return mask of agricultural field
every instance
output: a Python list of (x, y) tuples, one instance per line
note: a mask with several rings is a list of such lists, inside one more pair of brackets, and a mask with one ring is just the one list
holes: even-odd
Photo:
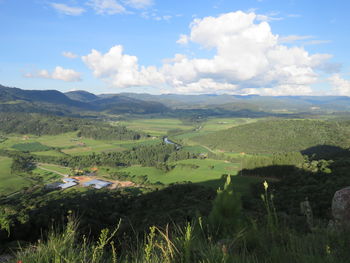
[[(136, 146), (156, 144), (162, 142), (162, 137), (167, 135), (169, 131), (177, 130), (181, 133), (168, 137), (183, 146), (183, 150), (198, 154), (209, 154), (207, 153), (221, 154), (223, 160), (203, 159), (194, 159), (179, 161), (173, 164), (174, 168), (167, 172), (153, 167), (134, 166), (123, 168), (111, 168), (107, 169), (100, 167), (98, 176), (108, 179), (109, 173), (117, 171), (126, 173), (131, 176), (142, 176), (146, 175), (150, 183), (160, 182), (166, 184), (186, 181), (205, 185), (215, 188), (223, 185), (222, 176), (229, 173), (234, 177), (233, 182), (237, 182), (239, 191), (246, 191), (250, 181), (256, 182), (257, 178), (241, 178), (235, 176), (241, 167), (241, 162), (233, 163), (224, 160), (231, 156), (238, 160), (243, 157), (236, 153), (218, 151), (191, 139), (200, 135), (208, 134), (249, 123), (253, 123), (257, 119), (239, 118), (210, 118), (199, 124), (184, 124), (180, 119), (139, 119), (114, 123), (124, 125), (129, 129), (139, 130), (149, 134), (153, 137), (136, 140), (99, 140), (77, 137), (77, 132), (70, 132), (57, 135), (45, 135), (41, 136), (9, 134), (0, 143), (0, 149), (15, 151), (28, 151), (35, 155), (60, 157), (86, 155), (96, 153), (129, 150)], [(19, 176), (9, 176), (9, 172), (11, 160), (4, 157), (1, 161), (1, 176), (6, 179), (0, 189), (4, 193), (10, 193), (29, 185), (33, 183), (29, 176), (26, 180)], [(69, 174), (69, 168), (50, 164), (39, 164), (33, 171), (34, 176), (39, 176), (44, 183), (62, 179), (62, 174)]]
[(10, 158), (2, 157), (0, 155), (0, 182), (1, 180), (0, 189), (0, 195), (8, 195), (20, 190), (24, 187), (29, 186), (31, 185), (31, 181), (21, 176), (15, 174), (11, 174), (11, 165), (12, 161)]
[(184, 124), (180, 119), (139, 119), (127, 121), (122, 121), (117, 123), (125, 126), (130, 129), (138, 130), (149, 134), (156, 137), (138, 140), (125, 140), (121, 141), (115, 140), (97, 140), (77, 137), (77, 132), (72, 132), (55, 135), (45, 135), (41, 136), (29, 135), (7, 135), (5, 140), (0, 143), (0, 149), (27, 151), (33, 152), (34, 154), (48, 156), (63, 156), (64, 154), (73, 155), (87, 155), (96, 152), (122, 151), (140, 145), (147, 145), (161, 142), (161, 137), (167, 135), (167, 131), (178, 129), (182, 130), (181, 134), (170, 137), (188, 147), (196, 153), (209, 151), (207, 148), (202, 146), (198, 143), (191, 140), (192, 137), (211, 133), (216, 131), (221, 130), (247, 123), (254, 122), (256, 119), (220, 118), (210, 118), (199, 127)]
[(193, 130), (195, 128), (191, 125), (182, 124), (184, 123), (180, 119), (176, 119), (138, 119), (134, 120), (126, 121), (121, 121), (116, 124), (118, 124), (125, 125), (127, 128), (135, 130), (144, 132), (149, 134), (152, 136), (161, 136), (166, 135), (169, 130), (180, 129), (184, 130), (189, 131)]
[(26, 151), (32, 152), (33, 154), (47, 156), (64, 156), (65, 154), (72, 155), (86, 155), (94, 153), (126, 150), (138, 145), (159, 143), (161, 139), (150, 138), (138, 140), (97, 140), (86, 138), (78, 138), (75, 133), (64, 133), (64, 134), (49, 136), (48, 135), (42, 136), (26, 135), (28, 136), (7, 135), (7, 140), (1, 143), (0, 144), (0, 149)]
[(220, 160), (204, 159), (191, 159), (189, 160), (185, 160), (174, 163), (175, 168), (168, 172), (163, 171), (154, 167), (133, 166), (120, 169), (109, 169), (109, 171), (102, 169), (100, 173), (106, 176), (109, 172), (123, 172), (129, 174), (129, 176), (147, 176), (148, 180), (152, 183), (160, 182), (164, 184), (169, 184), (179, 182), (190, 182), (205, 185), (216, 189), (222, 186), (224, 182), (221, 176), (230, 174), (234, 183), (237, 182), (237, 191), (242, 192), (249, 192), (249, 184), (253, 182), (260, 182), (262, 179), (251, 177), (244, 177), (236, 176), (240, 166), (239, 164)]

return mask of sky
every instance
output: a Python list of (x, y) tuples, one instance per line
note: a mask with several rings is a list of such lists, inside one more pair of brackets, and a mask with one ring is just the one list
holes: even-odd
[(253, 94), (277, 96), (282, 95), (337, 95), (350, 96), (350, 15), (350, 1), (345, 0), (204, 0), (26, 0), (0, 0), (0, 85), (29, 89), (54, 89), (64, 92), (75, 90), (84, 90), (95, 93), (145, 92), (154, 94), (167, 93), (190, 94)]

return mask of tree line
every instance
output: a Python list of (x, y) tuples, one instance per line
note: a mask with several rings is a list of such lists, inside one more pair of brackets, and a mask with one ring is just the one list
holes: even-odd
[(79, 118), (65, 117), (42, 115), (43, 114), (15, 113), (2, 113), (0, 116), (0, 132), (7, 134), (11, 133), (24, 134), (32, 134), (37, 136), (48, 135), (56, 135), (68, 132), (78, 132), (78, 134), (76, 135), (99, 140), (105, 139), (112, 140), (137, 140), (148, 135), (146, 134), (128, 129), (124, 126), (113, 126), (98, 120)]

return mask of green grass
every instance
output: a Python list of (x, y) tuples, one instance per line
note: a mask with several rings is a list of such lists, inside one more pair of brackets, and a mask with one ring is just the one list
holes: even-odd
[(42, 156), (49, 156), (62, 157), (66, 155), (58, 151), (52, 150), (48, 151), (44, 151), (32, 152), (32, 154)]
[[(159, 182), (167, 184), (185, 181), (190, 181), (194, 183), (197, 183), (212, 187), (216, 189), (223, 184), (222, 177), (223, 174), (232, 174), (234, 179), (239, 168), (239, 164), (226, 162), (219, 160), (206, 159), (202, 160), (198, 159), (188, 159), (190, 160), (185, 160), (175, 163), (176, 167), (169, 172), (165, 172), (159, 169), (152, 167), (133, 166), (121, 169), (115, 169), (115, 171), (120, 171), (128, 173), (133, 176), (147, 175), (150, 182), (154, 183)], [(233, 181), (237, 182), (237, 188), (241, 191), (247, 191), (248, 185), (252, 182), (259, 182), (261, 179), (255, 179), (242, 177), (242, 179), (235, 179)], [(113, 172), (113, 168), (111, 168), (109, 172)]]
[(60, 173), (67, 174), (69, 174), (70, 170), (70, 168), (58, 165), (50, 164), (40, 164), (41, 167), (51, 170), (56, 171)]
[(178, 119), (138, 119), (134, 120), (126, 121), (119, 122), (119, 124), (124, 125), (128, 128), (131, 129), (141, 131), (148, 133), (153, 136), (159, 136), (166, 135), (168, 130), (177, 129), (181, 129), (190, 131), (194, 128), (193, 126), (184, 124)]
[(28, 143), (23, 143), (15, 144), (11, 147), (14, 149), (20, 151), (27, 151), (31, 152), (44, 151), (50, 150), (51, 148), (47, 146), (42, 144), (39, 142), (32, 142)]
[(62, 156), (65, 154), (74, 155), (87, 155), (94, 152), (97, 153), (113, 151), (123, 151), (139, 145), (148, 145), (158, 143), (162, 140), (159, 137), (166, 135), (169, 130), (176, 129), (183, 129), (185, 132), (174, 137), (175, 140), (180, 142), (189, 147), (184, 149), (196, 153), (206, 152), (209, 151), (196, 142), (192, 142), (191, 138), (200, 135), (208, 134), (220, 130), (246, 123), (254, 121), (253, 119), (223, 118), (211, 118), (206, 122), (202, 126), (198, 131), (194, 130), (194, 126), (183, 124), (181, 120), (177, 119), (163, 119), (140, 119), (118, 122), (118, 124), (126, 125), (128, 128), (142, 131), (148, 133), (153, 136), (158, 136), (157, 139), (148, 138), (136, 141), (131, 140), (125, 141), (103, 140), (97, 140), (85, 138), (77, 138), (76, 132), (72, 132), (55, 135), (36, 136), (32, 135), (25, 136), (12, 134), (13, 135), (7, 135), (8, 139), (0, 144), (0, 149), (13, 150), (12, 146), (25, 144), (32, 145), (43, 145), (50, 147), (60, 148), (64, 154), (52, 150), (45, 151), (42, 149), (31, 149), (34, 154), (45, 156)]
[(15, 192), (18, 191), (24, 187), (32, 185), (30, 180), (23, 177), (15, 174), (11, 174), (11, 166), (12, 160), (9, 158), (4, 157), (0, 157), (0, 194), (7, 195)]
[[(36, 155), (49, 156), (64, 156), (64, 154), (75, 155), (87, 155), (94, 152), (97, 153), (115, 151), (123, 151), (139, 145), (143, 145), (159, 143), (162, 139), (157, 139), (147, 138), (139, 140), (97, 140), (85, 138), (77, 138), (75, 133), (65, 133), (60, 135), (48, 136), (37, 136), (29, 135), (26, 139), (24, 136), (14, 135), (8, 135), (8, 139), (0, 144), (0, 149), (12, 150), (31, 151)], [(61, 148), (62, 153), (54, 150), (49, 150), (49, 147)], [(36, 146), (40, 146), (40, 148), (35, 148)], [(45, 149), (41, 147), (41, 145), (45, 147)], [(29, 148), (25, 146), (30, 146)]]
[[(211, 159), (199, 160), (195, 159), (193, 160), (185, 160), (177, 162), (175, 169), (174, 169), (167, 173), (165, 178), (163, 180), (164, 183), (169, 183), (179, 181), (190, 181), (196, 183), (220, 179), (223, 174), (237, 175), (237, 165), (232, 163), (227, 163), (223, 161), (217, 160), (209, 160)], [(191, 168), (191, 165), (195, 165), (199, 168)]]

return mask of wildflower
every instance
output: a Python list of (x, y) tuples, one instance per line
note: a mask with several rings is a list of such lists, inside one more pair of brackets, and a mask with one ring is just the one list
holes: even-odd
[(268, 188), (268, 184), (266, 180), (265, 180), (263, 184), (265, 190), (266, 192)]
[(331, 249), (329, 245), (326, 245), (325, 250), (326, 250), (326, 254), (329, 254), (327, 255), (331, 254)]
[(20, 261), (17, 261), (17, 263), (23, 263), (22, 260), (18, 260)]
[(261, 196), (260, 196), (263, 201), (265, 201), (265, 197), (262, 193)]

